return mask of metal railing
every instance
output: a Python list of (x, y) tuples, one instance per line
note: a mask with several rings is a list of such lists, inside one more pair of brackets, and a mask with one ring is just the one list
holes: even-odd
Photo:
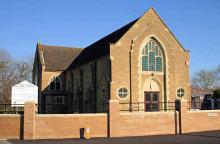
[(220, 101), (205, 101), (203, 102), (191, 102), (187, 103), (189, 104), (189, 109), (192, 110), (215, 110), (220, 109)]
[(119, 111), (131, 111), (129, 112), (136, 111), (143, 111), (147, 112), (164, 111), (174, 111), (176, 108), (176, 103), (174, 102), (132, 102), (134, 103), (126, 102), (122, 102), (124, 103), (119, 103)]
[(102, 111), (99, 113), (103, 112), (102, 113), (108, 112), (108, 103), (97, 104), (95, 103), (84, 103), (83, 105), (71, 104), (54, 104), (50, 103), (52, 104), (36, 104), (36, 113), (43, 114), (66, 114), (89, 113), (97, 113), (97, 105), (101, 106), (102, 107)]
[(24, 105), (22, 104), (0, 104), (0, 114), (23, 114), (24, 112)]

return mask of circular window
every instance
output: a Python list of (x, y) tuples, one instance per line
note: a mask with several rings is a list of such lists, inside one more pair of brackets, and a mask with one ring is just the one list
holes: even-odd
[(183, 88), (181, 88), (177, 90), (177, 96), (181, 98), (185, 95), (185, 92)]
[(120, 88), (118, 91), (118, 96), (121, 98), (126, 98), (128, 94), (128, 90), (125, 88)]

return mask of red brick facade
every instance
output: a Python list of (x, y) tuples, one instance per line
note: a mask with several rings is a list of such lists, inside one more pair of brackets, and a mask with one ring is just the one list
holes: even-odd
[(22, 120), (22, 116), (16, 114), (10, 115), (12, 114), (1, 114), (0, 117), (0, 139), (18, 139), (22, 138), (22, 123), (21, 125)]
[[(0, 139), (17, 139), (22, 138), (22, 135), (24, 135), (24, 139), (30, 140), (37, 139), (53, 139), (76, 138), (80, 138), (80, 130), (83, 128), (89, 127), (91, 137), (116, 137), (135, 136), (158, 135), (169, 134), (186, 133), (207, 131), (220, 130), (220, 110), (188, 111), (188, 104), (186, 100), (181, 100), (181, 112), (174, 111), (166, 112), (131, 112), (123, 113), (119, 112), (119, 104), (117, 100), (112, 100), (109, 102), (110, 108), (109, 114), (50, 114), (52, 115), (44, 114), (35, 114), (35, 104), (30, 102), (26, 103), (25, 105), (24, 124), (22, 124), (22, 120), (19, 115), (0, 115)], [(23, 132), (22, 127), (25, 127)]]

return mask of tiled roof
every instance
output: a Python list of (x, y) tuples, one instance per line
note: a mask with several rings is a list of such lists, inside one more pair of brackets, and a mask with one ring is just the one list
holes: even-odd
[(69, 67), (74, 68), (80, 65), (92, 60), (96, 58), (104, 55), (108, 55), (109, 53), (109, 48), (111, 43), (115, 43), (131, 28), (138, 19), (137, 19), (133, 21), (124, 26), (108, 35), (101, 39), (90, 45), (84, 49), (83, 50), (80, 54), (74, 61), (71, 65), (71, 66)]
[[(97, 58), (105, 55), (109, 55), (110, 51), (110, 44), (114, 44), (115, 43), (133, 26), (140, 18), (138, 18), (117, 30), (86, 47), (85, 49), (75, 48), (60, 47), (56, 46), (40, 45), (38, 46), (42, 47), (46, 69), (57, 70), (64, 70), (68, 68), (72, 69)], [(154, 10), (152, 8), (146, 12), (153, 10), (153, 12), (157, 15), (159, 19), (163, 22)], [(171, 33), (180, 45), (181, 45), (172, 33)], [(165, 27), (167, 26), (164, 23)], [(184, 48), (183, 49), (186, 51)]]
[(200, 88), (191, 86), (192, 97), (193, 96), (203, 96), (213, 94), (213, 92), (209, 90), (205, 90)]
[(42, 54), (43, 60), (45, 65), (45, 69), (50, 70), (63, 70), (67, 69), (72, 62), (80, 53), (83, 49), (81, 48), (63, 47), (58, 46), (54, 46), (44, 45), (38, 44), (38, 48)]

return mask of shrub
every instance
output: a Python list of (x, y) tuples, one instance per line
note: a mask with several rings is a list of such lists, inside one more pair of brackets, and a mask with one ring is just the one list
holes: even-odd
[(216, 89), (215, 91), (214, 89), (213, 96), (215, 98), (220, 99), (220, 89)]

